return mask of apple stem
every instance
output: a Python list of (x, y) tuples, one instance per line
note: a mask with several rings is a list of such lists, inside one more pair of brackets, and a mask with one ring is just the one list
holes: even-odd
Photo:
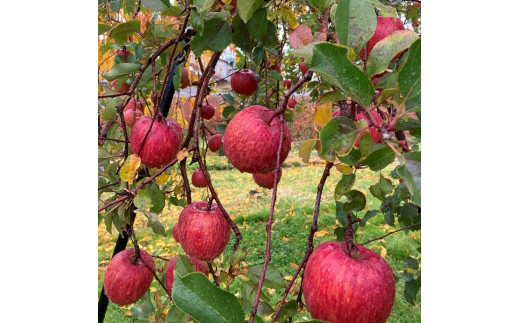
[(212, 204), (213, 200), (213, 198), (214, 197), (210, 196), (208, 201), (206, 210), (204, 211), (208, 212), (211, 211)]
[(347, 252), (349, 256), (352, 256), (352, 253), (354, 249), (358, 250), (353, 241), (354, 236), (353, 227), (352, 212), (348, 211), (347, 216), (348, 221), (347, 226), (345, 230), (345, 239), (347, 246)]

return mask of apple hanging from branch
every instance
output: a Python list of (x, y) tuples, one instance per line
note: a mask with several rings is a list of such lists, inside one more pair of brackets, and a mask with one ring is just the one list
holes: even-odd
[(257, 82), (255, 74), (251, 70), (245, 69), (241, 69), (233, 74), (230, 81), (232, 90), (237, 93), (242, 95), (249, 96), (253, 94), (257, 89)]

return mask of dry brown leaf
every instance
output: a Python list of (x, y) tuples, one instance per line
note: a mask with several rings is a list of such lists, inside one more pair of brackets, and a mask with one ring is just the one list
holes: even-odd
[(308, 26), (304, 25), (299, 25), (289, 36), (289, 42), (291, 46), (295, 49), (298, 49), (306, 45), (311, 43), (313, 39), (311, 30)]

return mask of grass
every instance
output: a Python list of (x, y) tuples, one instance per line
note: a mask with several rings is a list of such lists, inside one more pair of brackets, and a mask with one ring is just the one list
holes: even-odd
[[(293, 150), (284, 164), (283, 176), (280, 182), (272, 232), (271, 264), (279, 269), (283, 276), (292, 276), (295, 271), (294, 266), (299, 264), (305, 252), (314, 208), (317, 187), (324, 167), (315, 156), (311, 157), (311, 164), (304, 164), (298, 156), (297, 150)], [(260, 188), (254, 182), (251, 175), (229, 168), (226, 157), (207, 156), (213, 183), (225, 208), (237, 224), (243, 236), (240, 246), (249, 252), (245, 261), (249, 267), (263, 263), (266, 238), (265, 224), (268, 218), (271, 196), (271, 191)], [(137, 219), (135, 228), (140, 245), (149, 253), (169, 258), (183, 251), (171, 236), (171, 230), (178, 218), (181, 207), (173, 207), (164, 210), (160, 216), (161, 222), (166, 227), (167, 236), (163, 237), (153, 234), (142, 219)], [(399, 232), (380, 241), (370, 243), (367, 247), (379, 253), (387, 253), (385, 258), (396, 275), (405, 270), (403, 262), (408, 256), (419, 257), (417, 249), (420, 245), (420, 232), (410, 233)], [(324, 188), (318, 225), (319, 229), (315, 239), (315, 246), (327, 241), (335, 241), (334, 230), (338, 225), (335, 215), (334, 189), (342, 174), (333, 168)], [(411, 305), (403, 298), (404, 282), (398, 281), (394, 308), (388, 322), (420, 322), (420, 291), (415, 305)], [(109, 234), (100, 223), (98, 252), (99, 258), (99, 290), (101, 290), (103, 277), (103, 268), (108, 264), (117, 236)], [(384, 224), (383, 215), (379, 214), (356, 232), (357, 243), (381, 236), (395, 229)], [(105, 322), (128, 322), (132, 320), (129, 307), (120, 308), (114, 304), (110, 304), (105, 318)], [(354, 188), (366, 192), (379, 175), (367, 170), (359, 170)], [(207, 200), (207, 190), (194, 188), (193, 200)], [(368, 193), (366, 210), (379, 208), (379, 201)], [(216, 260), (217, 263), (231, 254), (234, 239), (233, 235), (223, 255)], [(278, 289), (270, 298), (272, 307), (281, 299), (282, 291)], [(295, 322), (311, 320), (307, 312), (295, 317)], [(161, 273), (166, 266), (166, 262), (156, 259), (156, 266)], [(155, 281), (151, 288), (156, 289), (161, 288)], [(189, 170), (189, 175), (195, 168), (194, 164)], [(234, 283), (230, 289), (234, 293)], [(287, 300), (296, 299), (293, 295)]]

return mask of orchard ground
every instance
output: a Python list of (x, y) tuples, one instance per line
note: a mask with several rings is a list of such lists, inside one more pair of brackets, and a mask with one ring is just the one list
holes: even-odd
[[(313, 213), (317, 187), (325, 165), (313, 151), (309, 164), (303, 163), (298, 155), (299, 144), (293, 142), (293, 149), (283, 165), (283, 176), (279, 184), (272, 234), (271, 264), (280, 269), (288, 284), (304, 256)], [(255, 184), (251, 174), (242, 173), (231, 167), (225, 157), (210, 153), (206, 159), (213, 183), (225, 208), (237, 224), (243, 236), (240, 247), (247, 250), (248, 255), (244, 260), (248, 267), (264, 263), (266, 236), (265, 224), (268, 218), (272, 191), (261, 188)], [(181, 207), (172, 207), (160, 213), (160, 220), (166, 229), (166, 238), (155, 234), (146, 225), (146, 219), (138, 217), (135, 224), (135, 229), (140, 246), (150, 254), (167, 258), (183, 252), (179, 244), (175, 242), (171, 234), (172, 227), (177, 221)], [(410, 256), (419, 257), (420, 231), (404, 233), (400, 232), (365, 246), (383, 256), (392, 268), (395, 276), (407, 270), (402, 262)], [(323, 193), (318, 224), (318, 231), (314, 239), (315, 247), (324, 242), (336, 240), (334, 229), (339, 226), (335, 214), (334, 189), (342, 174), (336, 169), (332, 168), (330, 177), (327, 181)], [(396, 285), (396, 301), (388, 322), (420, 322), (420, 291), (415, 305), (411, 305), (403, 298), (404, 282), (399, 280)], [(109, 262), (117, 237), (115, 228), (112, 229), (113, 234), (109, 234), (101, 222), (98, 231), (98, 286), (101, 291), (105, 269)], [(356, 242), (360, 243), (376, 238), (396, 229), (384, 223), (383, 214), (380, 213), (356, 231)], [(122, 307), (110, 303), (105, 319), (106, 322), (124, 322), (136, 320), (130, 314), (132, 306)], [(380, 174), (360, 169), (357, 173), (355, 188), (368, 193), (368, 187), (378, 180)], [(270, 305), (275, 307), (283, 294), (282, 290), (271, 290), (262, 288), (271, 299)], [(380, 202), (370, 194), (367, 194), (367, 206), (358, 216), (363, 217), (365, 210), (377, 209)], [(193, 201), (207, 200), (207, 189), (193, 188)], [(223, 255), (215, 260), (217, 264), (231, 254), (235, 237), (232, 233), (230, 241)], [(167, 261), (154, 258), (159, 277), (163, 279)], [(306, 313), (294, 317), (294, 322), (311, 320), (310, 316)], [(150, 290), (155, 291), (161, 287), (155, 280)], [(197, 168), (195, 164), (188, 168), (188, 176)], [(296, 293), (291, 293), (287, 300), (296, 299)], [(232, 284), (229, 291), (236, 292), (236, 288)], [(382, 171), (388, 178), (388, 172)], [(130, 241), (128, 247), (133, 247)]]

